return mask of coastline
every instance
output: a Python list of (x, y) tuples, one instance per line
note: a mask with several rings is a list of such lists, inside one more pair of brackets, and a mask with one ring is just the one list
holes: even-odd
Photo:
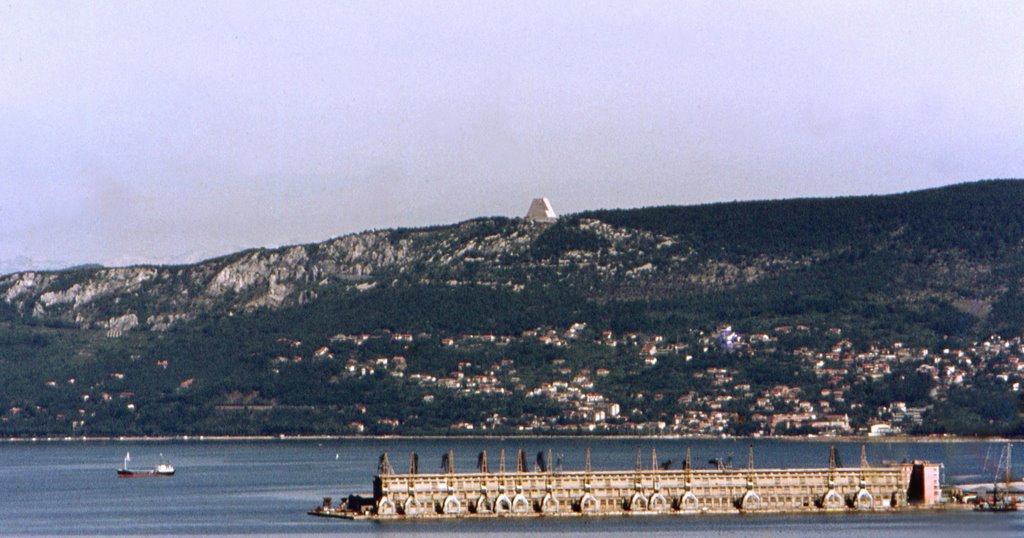
[(585, 439), (604, 440), (635, 440), (658, 441), (690, 440), (705, 441), (717, 440), (724, 441), (770, 441), (804, 443), (864, 443), (868, 444), (909, 443), (945, 443), (990, 442), (995, 443), (1024, 442), (1024, 439), (999, 437), (929, 436), (889, 436), (879, 437), (857, 436), (787, 436), (753, 437), (701, 435), (609, 435), (605, 434), (591, 435), (567, 435), (561, 434), (541, 435), (344, 435), (281, 435), (236, 436), (208, 435), (128, 436), (101, 436), (5, 437), (0, 439), (4, 443), (50, 443), (59, 442), (76, 443), (99, 442), (267, 442), (292, 441), (329, 441), (342, 440), (347, 441), (420, 440), (450, 440), (455, 439), (478, 440), (581, 440)]

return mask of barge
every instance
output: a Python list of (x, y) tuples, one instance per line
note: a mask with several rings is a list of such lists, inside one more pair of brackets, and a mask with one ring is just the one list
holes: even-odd
[(840, 467), (834, 446), (829, 451), (829, 466), (817, 468), (754, 468), (752, 446), (746, 468), (732, 468), (718, 461), (712, 469), (696, 469), (691, 465), (689, 449), (680, 469), (658, 463), (656, 452), (652, 450), (650, 467), (642, 465), (639, 450), (634, 470), (592, 470), (588, 448), (584, 470), (566, 471), (545, 464), (543, 453), (539, 454), (534, 469), (527, 469), (525, 454), (519, 449), (514, 470), (506, 470), (504, 449), (496, 472), (488, 468), (486, 451), (479, 454), (476, 472), (455, 472), (453, 452), (444, 455), (441, 473), (419, 473), (417, 454), (411, 453), (409, 473), (395, 473), (386, 452), (380, 458), (372, 494), (350, 495), (335, 506), (329, 496), (308, 513), (313, 516), (360, 520), (410, 520), (459, 518), (668, 515), (729, 513), (858, 512), (932, 509), (940, 507), (941, 488), (939, 478), (941, 464), (915, 461), (879, 466), (868, 465), (862, 447), (859, 467)]

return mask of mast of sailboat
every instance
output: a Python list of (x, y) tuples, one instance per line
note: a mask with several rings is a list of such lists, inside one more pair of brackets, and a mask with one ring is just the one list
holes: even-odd
[(1011, 472), (1011, 443), (1007, 443), (1006, 447), (1001, 452), (993, 483), (993, 497), (998, 499), (999, 491), (1000, 474), (1002, 474), (1002, 479), (1008, 492), (1012, 479)]
[(1011, 463), (1012, 459), (1011, 455), (1012, 447), (1012, 443), (1008, 442), (1006, 446), (1006, 457), (1005, 470), (1004, 481), (1008, 491), (1012, 480), (1012, 467)]

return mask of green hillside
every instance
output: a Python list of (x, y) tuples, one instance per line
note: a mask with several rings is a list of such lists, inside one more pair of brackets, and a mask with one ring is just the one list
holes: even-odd
[(491, 217), (447, 226), (356, 234), (313, 245), (247, 251), (185, 267), (80, 268), (74, 271), (23, 273), (0, 278), (0, 436), (61, 435), (440, 433), (506, 433), (853, 434), (882, 421), (916, 434), (1022, 435), (1019, 362), (1024, 325), (1024, 181), (985, 181), (899, 195), (587, 211), (544, 225)]

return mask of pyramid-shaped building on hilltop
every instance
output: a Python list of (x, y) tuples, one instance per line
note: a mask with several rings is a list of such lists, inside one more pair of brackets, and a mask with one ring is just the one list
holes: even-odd
[(557, 221), (558, 217), (551, 205), (550, 201), (546, 198), (535, 198), (532, 202), (525, 218), (529, 221), (544, 223), (552, 223)]

